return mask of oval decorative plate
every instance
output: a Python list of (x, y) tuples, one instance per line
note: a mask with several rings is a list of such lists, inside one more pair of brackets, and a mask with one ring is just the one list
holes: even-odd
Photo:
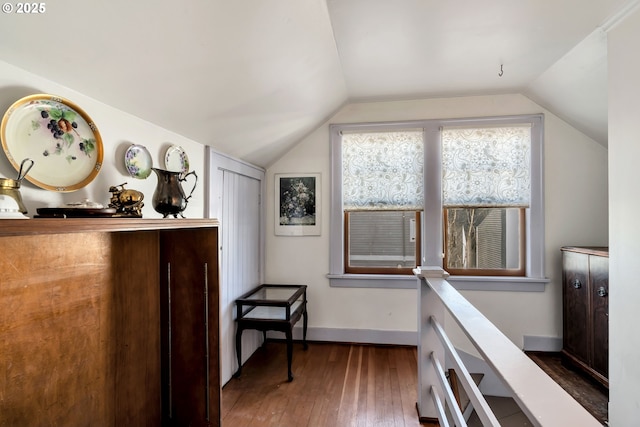
[(188, 158), (185, 152), (181, 146), (173, 145), (168, 148), (165, 154), (165, 167), (168, 171), (177, 172), (187, 173), (190, 167)]
[(151, 156), (147, 148), (141, 145), (133, 144), (125, 151), (125, 166), (129, 174), (133, 177), (139, 179), (146, 179), (151, 174), (152, 162)]
[(3, 149), (14, 168), (18, 171), (22, 160), (29, 157), (35, 162), (26, 179), (41, 188), (53, 191), (66, 192), (75, 191), (89, 184), (97, 175), (101, 169), (103, 158), (103, 148), (101, 136), (95, 124), (83, 110), (73, 103), (63, 98), (46, 94), (37, 94), (22, 98), (9, 107), (2, 120), (0, 131)]

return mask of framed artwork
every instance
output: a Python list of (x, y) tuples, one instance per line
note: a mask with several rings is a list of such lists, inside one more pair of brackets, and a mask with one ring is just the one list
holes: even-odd
[(299, 236), (320, 235), (321, 189), (321, 173), (299, 173), (297, 174), (275, 174), (275, 234), (283, 236)]

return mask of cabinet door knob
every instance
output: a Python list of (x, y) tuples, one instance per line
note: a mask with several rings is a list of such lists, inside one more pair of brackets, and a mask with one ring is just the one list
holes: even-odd
[(599, 287), (597, 291), (598, 296), (603, 297), (607, 296), (607, 289), (606, 291), (605, 287)]
[(579, 279), (574, 279), (573, 283), (572, 283), (574, 288), (576, 289), (580, 289), (582, 286), (582, 284)]

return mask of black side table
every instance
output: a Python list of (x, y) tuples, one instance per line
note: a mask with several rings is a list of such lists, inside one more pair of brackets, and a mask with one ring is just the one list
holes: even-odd
[(266, 341), (266, 330), (283, 331), (286, 335), (287, 351), (288, 381), (292, 381), (293, 377), (291, 368), (293, 348), (292, 333), (294, 324), (303, 316), (303, 340), (304, 350), (308, 348), (306, 338), (308, 318), (307, 311), (306, 285), (286, 285), (262, 284), (235, 300), (237, 310), (236, 353), (237, 353), (238, 369), (234, 375), (235, 379), (241, 375), (242, 363), (242, 339), (242, 332), (246, 329), (261, 330)]

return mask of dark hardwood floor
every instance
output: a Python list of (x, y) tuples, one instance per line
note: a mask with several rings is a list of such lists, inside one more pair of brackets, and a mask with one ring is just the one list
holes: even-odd
[[(231, 380), (224, 386), (222, 394), (222, 427), (294, 427), (397, 426), (414, 427), (420, 426), (416, 409), (417, 393), (417, 351), (415, 347), (366, 345), (310, 342), (308, 351), (304, 351), (300, 343), (294, 343), (293, 364), (294, 381), (287, 382), (286, 345), (283, 341), (268, 341), (265, 346), (257, 350), (245, 364), (240, 378)], [(577, 372), (563, 366), (558, 353), (527, 353), (533, 360), (596, 418), (604, 424), (607, 418), (607, 392)]]
[(223, 427), (288, 427), (397, 426), (416, 427), (420, 425), (416, 408), (417, 394), (417, 356), (415, 347), (361, 345), (331, 343), (309, 343), (309, 349), (304, 351), (301, 344), (294, 344), (293, 365), (294, 380), (287, 383), (286, 346), (283, 342), (268, 341), (265, 347), (257, 350), (243, 366), (242, 377), (230, 381), (224, 386), (222, 394), (222, 413)]
[(608, 391), (601, 385), (590, 379), (583, 374), (567, 367), (562, 364), (560, 353), (544, 352), (527, 352), (527, 355), (556, 382), (576, 400), (599, 421), (604, 425), (608, 419)]

